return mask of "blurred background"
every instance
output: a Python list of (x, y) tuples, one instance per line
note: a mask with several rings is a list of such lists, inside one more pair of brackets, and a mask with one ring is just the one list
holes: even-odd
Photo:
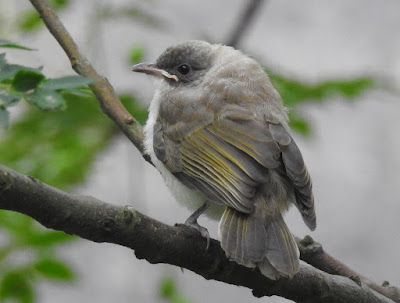
[[(286, 220), (292, 232), (301, 237), (308, 234), (323, 244), (325, 250), (358, 272), (381, 284), (385, 279), (394, 285), (400, 286), (400, 202), (400, 178), (397, 174), (400, 169), (400, 107), (399, 92), (400, 70), (400, 39), (397, 30), (400, 26), (400, 1), (358, 0), (310, 1), (269, 0), (261, 1), (236, 46), (259, 61), (266, 69), (291, 112), (293, 135), (302, 152), (313, 179), (317, 208), (317, 231), (309, 233), (295, 208), (288, 212)], [(167, 265), (152, 265), (136, 258), (131, 250), (114, 245), (93, 243), (45, 230), (24, 216), (2, 211), (0, 215), (0, 302), (105, 302), (268, 302), (290, 302), (278, 297), (255, 299), (250, 290), (205, 279), (186, 270)], [(158, 172), (143, 160), (140, 154), (100, 111), (92, 97), (74, 92), (62, 92), (67, 107), (64, 111), (44, 112), (21, 102), (9, 109), (10, 116), (9, 127), (0, 131), (0, 163), (68, 191), (89, 195), (111, 203), (132, 206), (147, 215), (169, 224), (183, 222), (191, 213), (175, 203)], [(146, 76), (131, 73), (130, 66), (139, 61), (153, 61), (169, 45), (192, 39), (201, 39), (217, 43), (230, 42), (250, 0), (190, 1), (168, 0), (89, 0), (83, 1), (51, 0), (62, 20), (82, 51), (100, 72), (107, 77), (127, 106), (143, 124), (146, 118), (146, 108), (153, 95), (152, 81)], [(74, 74), (66, 55), (38, 18), (28, 0), (0, 0), (0, 37), (37, 50), (0, 49), (9, 63), (37, 68), (43, 66), (43, 73), (48, 79)], [(217, 223), (201, 218), (199, 223), (207, 227), (213, 237), (217, 238)]]

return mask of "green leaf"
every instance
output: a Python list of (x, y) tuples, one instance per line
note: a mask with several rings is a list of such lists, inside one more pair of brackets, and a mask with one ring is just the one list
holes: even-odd
[(0, 283), (0, 303), (8, 299), (16, 299), (22, 303), (33, 303), (35, 295), (31, 283), (28, 278), (25, 272), (21, 271), (13, 271), (5, 273)]
[(362, 78), (356, 78), (347, 80), (343, 80), (329, 81), (323, 82), (315, 86), (315, 90), (320, 93), (321, 98), (326, 98), (334, 94), (338, 94), (342, 95), (347, 98), (351, 99), (356, 97), (360, 95), (370, 88), (374, 87), (375, 84), (373, 79), (368, 77), (364, 77)]
[(141, 62), (143, 58), (144, 53), (144, 49), (143, 46), (137, 45), (136, 45), (132, 47), (129, 53), (129, 59), (131, 64), (135, 64)]
[(13, 89), (20, 92), (28, 92), (32, 90), (35, 90), (38, 86), (45, 78), (45, 76), (41, 73), (37, 71), (26, 69), (22, 69), (17, 72), (14, 77), (11, 84)]
[(49, 247), (55, 245), (64, 244), (77, 238), (62, 232), (45, 229), (34, 220), (28, 216), (13, 212), (10, 211), (0, 210), (0, 228), (6, 229), (10, 235), (10, 239), (12, 240), (20, 246), (37, 247)]
[(17, 239), (20, 244), (25, 245), (36, 247), (45, 247), (62, 244), (69, 242), (77, 238), (62, 232), (47, 230), (39, 227), (34, 231), (28, 231), (20, 235)]
[(18, 23), (17, 25), (19, 29), (20, 30), (24, 32), (31, 32), (38, 29), (43, 25), (42, 21), (39, 16), (39, 14), (34, 9), (23, 12), (18, 18)]
[(3, 80), (12, 79), (17, 72), (21, 70), (25, 70), (26, 68), (23, 66), (11, 64), (7, 64), (0, 67), (0, 82), (6, 82)]
[(35, 247), (43, 247), (61, 244), (68, 242), (76, 238), (75, 237), (58, 231), (45, 229), (30, 217), (19, 213), (4, 210), (0, 210), (0, 228), (5, 228), (9, 233), (11, 239), (19, 245)]
[(61, 261), (56, 259), (47, 258), (38, 261), (34, 265), (35, 270), (41, 275), (46, 278), (54, 280), (63, 281), (72, 281), (75, 279), (75, 275), (68, 265)]
[(0, 109), (2, 105), (3, 106), (10, 106), (14, 105), (21, 100), (21, 96), (16, 94), (10, 95), (5, 91), (0, 89)]
[(0, 47), (9, 48), (13, 48), (25, 50), (35, 50), (31, 48), (30, 48), (20, 45), (8, 40), (2, 39), (0, 39)]
[(375, 86), (375, 82), (372, 78), (368, 77), (355, 78), (346, 80), (330, 80), (321, 82), (314, 85), (309, 84), (274, 73), (269, 70), (268, 74), (275, 88), (277, 89), (286, 105), (291, 106), (306, 101), (316, 101), (320, 102), (336, 95), (341, 95), (350, 99), (357, 97), (366, 91), (366, 90)]
[(89, 87), (77, 87), (79, 88), (70, 89), (66, 89), (60, 90), (64, 93), (66, 93), (82, 97), (93, 97), (93, 93)]
[(4, 80), (12, 79), (15, 75), (17, 73), (20, 71), (31, 71), (39, 73), (41, 72), (42, 68), (29, 68), (24, 66), (13, 64), (8, 64), (5, 58), (5, 54), (3, 53), (4, 54), (0, 54), (0, 82), (5, 82)]
[(53, 90), (61, 90), (61, 89), (65, 90), (77, 88), (86, 86), (94, 81), (94, 79), (89, 78), (81, 76), (65, 76), (67, 77), (63, 77), (54, 79), (48, 79), (44, 81), (41, 85), (41, 87), (46, 89)]
[(289, 115), (290, 121), (290, 127), (295, 131), (305, 136), (309, 136), (311, 133), (311, 129), (307, 121), (295, 115), (291, 112)]
[(6, 54), (4, 53), (0, 53), (0, 71), (2, 67), (3, 69), (3, 66), (5, 66), (7, 62), (5, 58)]
[(175, 281), (170, 278), (166, 278), (162, 280), (162, 281), (159, 292), (160, 297), (172, 303), (189, 303), (190, 301), (186, 299), (183, 295), (178, 292)]
[(17, 72), (22, 71), (31, 71), (35, 72), (40, 73), (42, 69), (42, 67), (36, 68), (29, 68), (24, 66), (13, 64), (8, 64), (6, 59), (5, 57), (6, 53), (1, 53), (0, 56), (0, 82), (5, 83), (5, 82), (9, 83), (12, 81), (8, 81), (13, 78)]
[(334, 96), (339, 95), (349, 99), (352, 99), (359, 96), (369, 89), (376, 85), (374, 79), (367, 77), (363, 77), (344, 80), (330, 80), (321, 82), (313, 85), (280, 75), (276, 73), (269, 71), (268, 74), (274, 86), (280, 94), (286, 106), (287, 106), (293, 110), (289, 113), (290, 119), (290, 124), (292, 129), (304, 135), (310, 135), (311, 131), (309, 124), (306, 120), (296, 115), (295, 105), (304, 102), (322, 102)]
[(59, 10), (66, 8), (69, 3), (69, 1), (67, 0), (51, 0), (50, 2), (52, 7), (56, 10), (58, 11)]
[(165, 278), (162, 282), (160, 288), (160, 294), (162, 298), (167, 298), (171, 296), (172, 294), (176, 292), (176, 289), (175, 282), (173, 279), (169, 278)]
[[(40, 29), (43, 25), (43, 23), (36, 10), (32, 9), (29, 9), (22, 13), (18, 16), (18, 21), (17, 26), (20, 31), (27, 32), (31, 32)], [(50, 5), (57, 11), (64, 9), (68, 6), (69, 2), (68, 0), (50, 0)]]
[[(7, 128), (9, 125), (9, 113), (5, 107), (4, 106), (0, 106), (0, 128)], [(0, 97), (1, 99), (1, 95)]]
[[(4, 245), (0, 246), (0, 264), (5, 261), (3, 260), (17, 249), (16, 248), (15, 245), (11, 244), (12, 245)], [(4, 231), (3, 232), (4, 234)]]
[(65, 110), (67, 105), (66, 106), (66, 101), (64, 99), (61, 94), (53, 90), (46, 89), (42, 89), (40, 88), (32, 95), (29, 96), (29, 101), (40, 109), (44, 111), (46, 111)]
[(21, 233), (25, 234), (29, 231), (31, 230), (34, 220), (31, 218), (29, 216), (14, 212), (2, 210), (0, 210), (0, 227), (4, 227), (5, 228), (13, 233), (17, 234)]

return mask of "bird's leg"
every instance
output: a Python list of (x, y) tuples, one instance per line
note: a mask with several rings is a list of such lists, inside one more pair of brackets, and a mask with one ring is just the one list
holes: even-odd
[(197, 220), (202, 213), (208, 208), (209, 204), (206, 202), (191, 215), (189, 217), (185, 222), (185, 225), (192, 227), (199, 231), (204, 238), (206, 238), (207, 242), (206, 251), (209, 247), (210, 241), (210, 238), (208, 230), (204, 227), (199, 225), (197, 221)]

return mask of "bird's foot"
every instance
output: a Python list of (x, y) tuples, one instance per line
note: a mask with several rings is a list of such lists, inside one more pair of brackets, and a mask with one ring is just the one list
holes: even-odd
[(210, 238), (208, 230), (204, 227), (200, 226), (197, 221), (198, 217), (208, 208), (208, 204), (206, 201), (202, 206), (197, 209), (185, 222), (184, 224), (187, 226), (192, 227), (199, 231), (202, 236), (202, 237), (206, 238), (207, 241), (206, 250), (208, 250), (210, 243)]
[(193, 220), (192, 221), (190, 217), (183, 223), (187, 226), (194, 228), (199, 231), (202, 237), (205, 238), (206, 238), (207, 243), (206, 248), (206, 250), (208, 250), (210, 243), (210, 236), (208, 230), (204, 227), (198, 224), (197, 219)]

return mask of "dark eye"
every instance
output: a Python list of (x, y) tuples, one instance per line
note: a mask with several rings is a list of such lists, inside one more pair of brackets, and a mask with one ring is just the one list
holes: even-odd
[(189, 73), (190, 69), (190, 68), (187, 64), (183, 64), (179, 66), (178, 66), (177, 70), (182, 74), (184, 75), (188, 73)]

